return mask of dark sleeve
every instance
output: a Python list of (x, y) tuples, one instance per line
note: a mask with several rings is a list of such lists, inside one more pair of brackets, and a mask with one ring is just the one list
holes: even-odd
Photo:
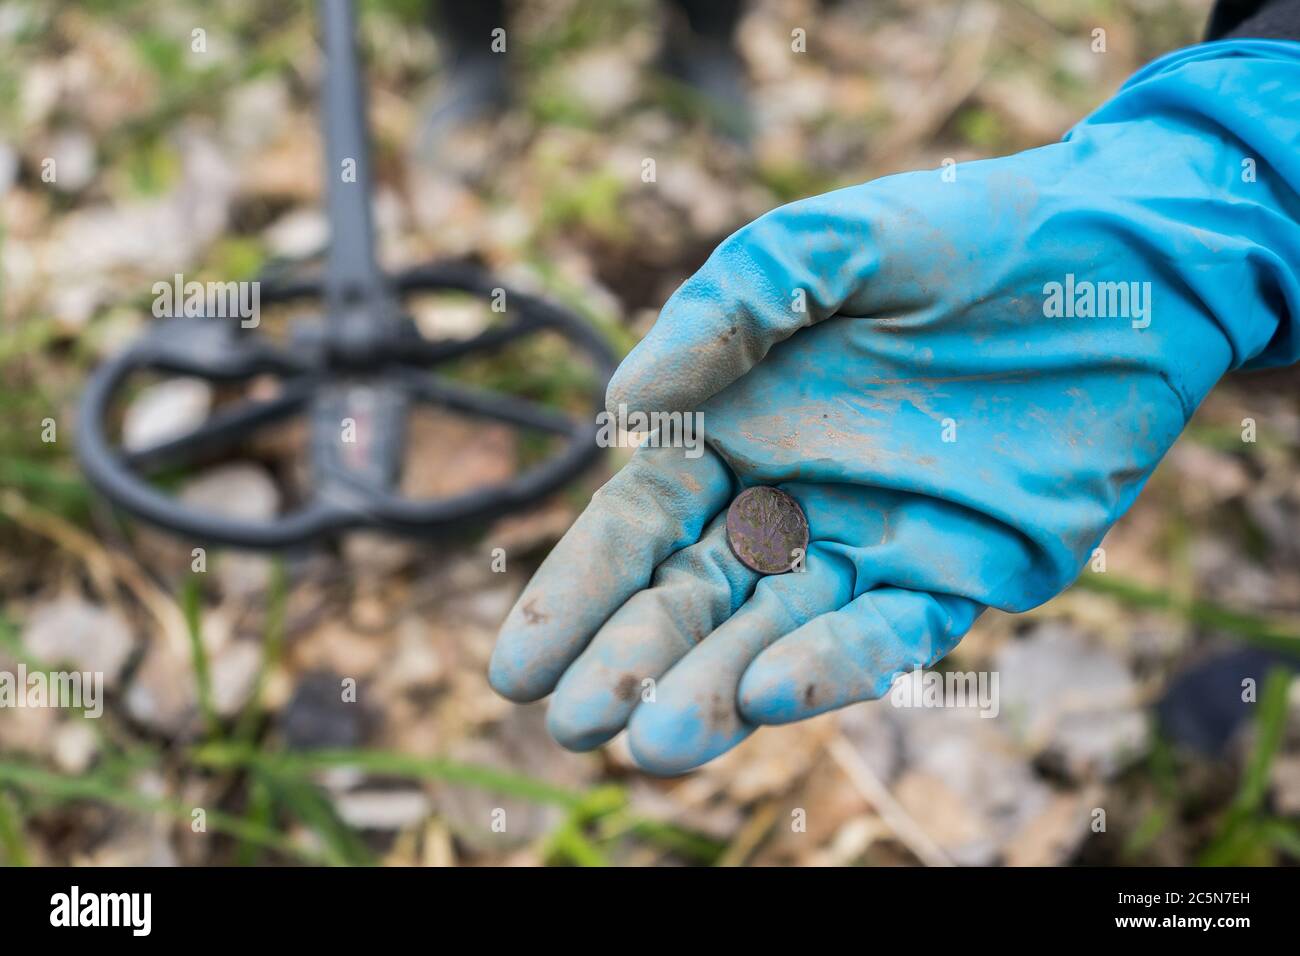
[(1214, 40), (1228, 38), (1254, 38), (1300, 40), (1300, 0), (1218, 0), (1213, 10), (1207, 27), (1206, 40)]

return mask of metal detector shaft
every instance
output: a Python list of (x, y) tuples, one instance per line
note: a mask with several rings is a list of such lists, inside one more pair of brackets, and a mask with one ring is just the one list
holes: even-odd
[[(83, 391), (78, 427), (78, 453), (87, 476), (108, 498), (138, 516), (194, 540), (257, 548), (287, 547), (357, 527), (420, 535), (501, 516), (550, 494), (590, 464), (599, 453), (594, 410), (600, 408), (615, 358), (604, 340), (576, 316), (464, 265), (420, 266), (388, 277), (378, 267), (371, 203), (372, 185), (361, 68), (354, 38), (355, 20), (351, 0), (319, 0), (325, 58), (322, 87), (326, 186), (330, 242), (324, 275), (271, 285), (262, 293), (263, 304), (285, 304), (297, 299), (324, 300), (325, 322), (294, 325), (288, 347), (231, 325), (220, 316), (186, 316), (154, 324), (147, 337), (96, 368)], [(559, 451), (511, 478), (444, 497), (411, 498), (400, 487), (409, 411), (424, 407), (444, 408), (479, 419), (550, 435)], [(286, 513), (263, 520), (243, 520), (210, 508), (197, 508), (155, 482), (159, 470), (206, 464), (239, 448), (253, 432), (293, 417), (304, 416), (310, 424), (311, 478)], [(520, 396), (468, 387), (437, 372), (459, 357), (493, 352), (524, 336), (544, 331), (556, 332), (592, 361), (599, 380), (590, 391), (591, 414), (574, 418)], [(269, 375), (280, 380), (280, 393), (269, 399), (248, 399), (221, 407), (200, 427), (152, 446), (127, 450), (111, 438), (114, 401), (134, 375), (189, 375), (220, 383), (238, 383)], [(403, 301), (422, 292), (451, 292), (494, 301), (503, 292), (510, 304), (511, 319), (468, 339), (425, 341), (404, 309)], [(424, 467), (445, 467), (454, 449), (439, 449), (440, 458)]]
[(375, 254), (375, 241), (371, 205), (371, 177), (364, 88), (355, 42), (355, 17), (351, 0), (320, 0), (325, 57), (323, 93), (323, 123), (328, 214), (331, 230), (326, 272), (326, 296), (330, 315), (344, 315), (346, 305), (379, 300), (386, 292)]

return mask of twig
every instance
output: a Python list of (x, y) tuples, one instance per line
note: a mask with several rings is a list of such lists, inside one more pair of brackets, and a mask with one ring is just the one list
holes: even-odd
[(956, 39), (950, 45), (945, 58), (946, 67), (911, 107), (880, 141), (872, 158), (874, 167), (891, 169), (920, 142), (932, 136), (977, 88), (987, 70), (987, 57), (999, 20), (999, 9), (982, 1), (963, 6), (959, 11), (953, 32)]
[(456, 867), (455, 847), (450, 830), (442, 821), (435, 818), (429, 820), (425, 826), (420, 857), (421, 865), (427, 867)]
[(954, 866), (953, 862), (896, 800), (885, 785), (860, 756), (843, 734), (839, 734), (826, 745), (828, 752), (860, 793), (875, 809), (880, 817), (906, 847), (925, 865), (935, 867)]
[(722, 867), (736, 867), (743, 866), (754, 851), (768, 835), (777, 820), (779, 809), (775, 802), (769, 801), (754, 812), (741, 829), (736, 838), (715, 865)]
[(123, 555), (110, 552), (79, 528), (57, 515), (33, 505), (16, 492), (6, 490), (0, 493), (0, 512), (27, 530), (51, 541), (58, 546), (82, 559), (95, 585), (105, 600), (114, 601), (115, 582), (121, 582), (157, 622), (165, 638), (179, 655), (187, 655), (189, 651), (187, 624), (179, 608), (173, 600), (147, 577), (135, 562)]

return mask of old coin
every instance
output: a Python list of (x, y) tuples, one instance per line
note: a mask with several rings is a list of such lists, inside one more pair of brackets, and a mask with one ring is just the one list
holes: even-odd
[(809, 539), (807, 520), (799, 505), (791, 496), (776, 488), (768, 486), (755, 486), (747, 489), (734, 499), (729, 509), (726, 522), (728, 542), (734, 554), (748, 568), (763, 574), (779, 574), (790, 570), (805, 555)]

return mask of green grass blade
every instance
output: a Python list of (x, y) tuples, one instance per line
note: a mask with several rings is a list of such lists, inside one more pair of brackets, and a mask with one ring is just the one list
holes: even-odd
[(89, 506), (92, 496), (89, 486), (69, 472), (25, 458), (10, 455), (0, 462), (0, 485), (24, 491), (37, 493), (45, 506), (66, 517), (79, 517)]
[(1257, 738), (1234, 807), (1243, 814), (1253, 814), (1259, 810), (1267, 793), (1270, 770), (1283, 739), (1287, 712), (1287, 700), (1291, 677), (1289, 670), (1279, 667), (1273, 669), (1266, 678), (1260, 698), (1260, 710), (1257, 721)]
[[(248, 825), (262, 829), (273, 829), (275, 808), (273, 794), (270, 788), (260, 776), (254, 776), (249, 783), (248, 804), (244, 818)], [(261, 856), (259, 844), (242, 839), (236, 853), (237, 866), (253, 866), (259, 863)]]
[(202, 640), (202, 592), (199, 575), (191, 573), (185, 580), (182, 593), (182, 607), (187, 627), (201, 715), (209, 737), (219, 737), (222, 731), (213, 705), (209, 659)]
[(327, 794), (310, 781), (267, 771), (259, 771), (257, 775), (263, 779), (276, 801), (316, 834), (325, 846), (328, 859), (337, 866), (368, 866), (374, 863), (371, 853), (358, 833), (339, 817)]
[(24, 867), (29, 866), (29, 860), (23, 840), (23, 827), (20, 813), (7, 792), (0, 790), (0, 851), (2, 851), (5, 866)]
[(1206, 866), (1219, 866), (1253, 862), (1268, 839), (1267, 829), (1259, 817), (1267, 793), (1271, 768), (1284, 736), (1291, 674), (1287, 668), (1279, 667), (1273, 669), (1266, 678), (1259, 702), (1259, 712), (1256, 723), (1256, 741), (1237, 793), (1217, 834), (1197, 861)]
[(1170, 806), (1161, 802), (1149, 811), (1129, 835), (1122, 847), (1121, 854), (1124, 859), (1130, 860), (1138, 856), (1155, 843), (1158, 838), (1168, 829), (1173, 817)]
[(424, 779), (463, 784), (536, 802), (574, 809), (582, 805), (585, 795), (529, 777), (501, 770), (437, 758), (426, 758), (385, 751), (334, 749), (291, 753), (269, 754), (239, 744), (207, 744), (192, 751), (194, 762), (213, 768), (244, 768), (270, 771), (281, 777), (288, 775), (303, 776), (321, 770), (340, 767), (350, 767), (369, 773), (413, 779)]
[[(0, 761), (0, 782), (60, 802), (87, 800), (103, 803), (138, 813), (161, 813), (190, 824), (194, 807), (174, 799), (153, 797), (134, 791), (128, 784), (96, 774), (63, 775), (22, 763)], [(254, 825), (238, 817), (215, 810), (207, 810), (206, 816), (207, 827), (214, 832), (226, 834), (310, 863), (328, 862), (308, 848), (301, 847), (273, 830)]]
[(610, 840), (626, 835), (651, 843), (690, 861), (709, 866), (714, 865), (726, 850), (726, 843), (673, 824), (630, 815), (617, 814), (602, 821), (601, 835), (603, 839)]
[(560, 826), (548, 837), (543, 855), (546, 861), (563, 864), (567, 862), (580, 867), (608, 867), (610, 862), (603, 852), (587, 839), (580, 827), (574, 820), (570, 819)]
[(1110, 573), (1100, 574), (1086, 573), (1075, 582), (1075, 587), (1109, 596), (1130, 607), (1176, 613), (1195, 624), (1235, 634), (1246, 642), (1263, 648), (1300, 655), (1300, 633), (1296, 629), (1260, 616), (1227, 608), (1212, 602), (1194, 599), (1186, 601), (1163, 591), (1148, 588)]
[(1269, 820), (1264, 824), (1266, 836), (1275, 848), (1300, 861), (1300, 825), (1288, 820)]
[(276, 558), (272, 566), (272, 575), (268, 591), (267, 619), (263, 636), (261, 661), (248, 702), (242, 710), (233, 735), (235, 740), (246, 745), (252, 745), (262, 716), (262, 703), (266, 681), (271, 670), (279, 661), (283, 646), (288, 588), (287, 574), (282, 559)]
[[(202, 745), (191, 752), (190, 759), (198, 765), (220, 770), (245, 769), (269, 772), (284, 780), (286, 776), (304, 776), (326, 769), (347, 767), (378, 775), (459, 784), (528, 801), (566, 808), (584, 823), (599, 822), (603, 840), (631, 835), (698, 862), (715, 861), (725, 847), (720, 843), (682, 827), (642, 818), (626, 811), (626, 792), (614, 785), (580, 793), (538, 779), (492, 768), (437, 758), (423, 758), (393, 752), (341, 749), (285, 754), (266, 753), (243, 744), (214, 742)], [(559, 847), (567, 854), (571, 850), (594, 864), (595, 858), (569, 837), (561, 835)]]

